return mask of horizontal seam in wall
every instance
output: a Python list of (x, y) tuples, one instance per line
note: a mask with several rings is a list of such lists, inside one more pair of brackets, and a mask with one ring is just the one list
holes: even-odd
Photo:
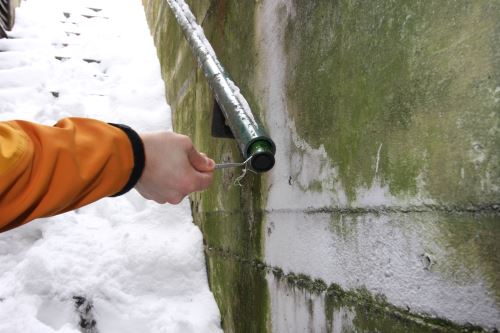
[(438, 318), (410, 312), (409, 310), (398, 307), (389, 303), (379, 296), (373, 296), (370, 294), (359, 296), (360, 292), (356, 290), (345, 290), (338, 285), (333, 283), (329, 287), (325, 282), (320, 279), (314, 280), (303, 274), (296, 274), (292, 272), (285, 274), (281, 268), (270, 266), (258, 259), (245, 258), (226, 249), (205, 245), (204, 249), (207, 255), (210, 253), (214, 255), (236, 261), (242, 264), (251, 266), (254, 270), (265, 274), (272, 273), (276, 279), (284, 281), (289, 285), (300, 290), (306, 291), (312, 294), (328, 297), (346, 298), (353, 302), (363, 306), (368, 306), (388, 315), (419, 325), (431, 328), (437, 332), (448, 333), (479, 333), (488, 331), (478, 326), (474, 326), (470, 324), (462, 325), (452, 322), (446, 319)]
[(466, 213), (489, 214), (500, 215), (500, 203), (492, 203), (490, 204), (472, 205), (468, 206), (452, 205), (436, 205), (432, 204), (424, 205), (398, 206), (382, 206), (360, 207), (326, 207), (297, 209), (275, 209), (265, 210), (266, 213), (284, 213), (301, 211), (307, 214), (338, 213), (341, 214), (388, 214), (397, 213), (401, 214), (420, 213), (427, 213), (431, 212), (452, 214), (455, 213), (459, 214)]

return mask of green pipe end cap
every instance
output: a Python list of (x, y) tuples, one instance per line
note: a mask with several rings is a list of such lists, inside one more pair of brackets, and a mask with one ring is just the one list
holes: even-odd
[(274, 152), (272, 144), (263, 140), (259, 140), (252, 143), (249, 149), (250, 156), (252, 156), (250, 163), (253, 170), (257, 172), (264, 172), (268, 171), (272, 169), (275, 163)]
[(252, 169), (253, 169), (258, 172), (264, 172), (268, 171), (274, 167), (275, 161), (274, 155), (268, 152), (263, 152), (253, 155), (251, 162)]

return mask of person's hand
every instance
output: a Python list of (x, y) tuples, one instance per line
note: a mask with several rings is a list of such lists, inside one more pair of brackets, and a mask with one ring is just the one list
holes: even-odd
[(147, 199), (153, 200), (159, 203), (167, 203), (176, 204), (180, 203), (185, 196), (192, 192), (204, 190), (210, 185), (212, 181), (215, 162), (195, 149), (189, 137), (171, 132), (141, 133), (140, 136), (144, 145), (146, 159), (143, 173), (135, 187), (140, 194)]

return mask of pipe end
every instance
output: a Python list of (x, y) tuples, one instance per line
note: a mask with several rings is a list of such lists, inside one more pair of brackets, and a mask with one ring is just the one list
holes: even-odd
[(275, 159), (273, 154), (271, 152), (267, 151), (262, 151), (255, 153), (252, 157), (251, 161), (250, 161), (252, 169), (256, 171), (257, 172), (264, 172), (268, 171), (272, 169), (275, 163)]
[(274, 144), (271, 140), (266, 138), (267, 139), (260, 139), (252, 142), (248, 150), (248, 156), (253, 156), (250, 162), (252, 169), (256, 172), (264, 172), (268, 171), (272, 169), (275, 163), (275, 157), (274, 155), (275, 151)]

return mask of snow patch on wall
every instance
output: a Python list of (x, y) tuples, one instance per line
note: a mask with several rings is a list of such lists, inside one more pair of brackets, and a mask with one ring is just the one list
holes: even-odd
[[(265, 241), (265, 260), (270, 266), (282, 268), (285, 273), (305, 274), (314, 279), (319, 278), (328, 284), (335, 283), (347, 290), (366, 287), (371, 293), (385, 295), (392, 304), (418, 312), (446, 318), (463, 323), (469, 322), (485, 324), (494, 327), (500, 321), (500, 313), (495, 304), (495, 300), (480, 271), (467, 276), (465, 280), (455, 279), (441, 273), (438, 268), (449, 255), (449, 248), (432, 237), (440, 233), (437, 226), (439, 219), (432, 213), (421, 215), (394, 214), (390, 215), (366, 214), (359, 216), (352, 216), (345, 214), (285, 212), (271, 212), (267, 219), (269, 228)], [(421, 239), (422, 235), (429, 235), (429, 239)]]
[[(332, 167), (324, 148), (314, 149), (298, 136), (293, 121), (289, 119), (286, 104), (285, 78), (286, 58), (283, 48), (283, 39), (285, 23), (288, 15), (293, 15), (293, 7), (290, 2), (282, 1), (267, 1), (262, 3), (257, 16), (257, 40), (262, 59), (257, 75), (260, 86), (268, 88), (263, 92), (265, 102), (266, 116), (266, 122), (277, 147), (275, 168), (269, 175), (269, 180), (272, 185), (267, 204), (268, 209), (290, 209), (292, 202), (295, 209), (316, 208), (329, 206), (334, 202), (346, 204), (346, 195), (339, 189), (335, 169)], [(309, 191), (308, 188), (322, 186), (326, 191)]]

